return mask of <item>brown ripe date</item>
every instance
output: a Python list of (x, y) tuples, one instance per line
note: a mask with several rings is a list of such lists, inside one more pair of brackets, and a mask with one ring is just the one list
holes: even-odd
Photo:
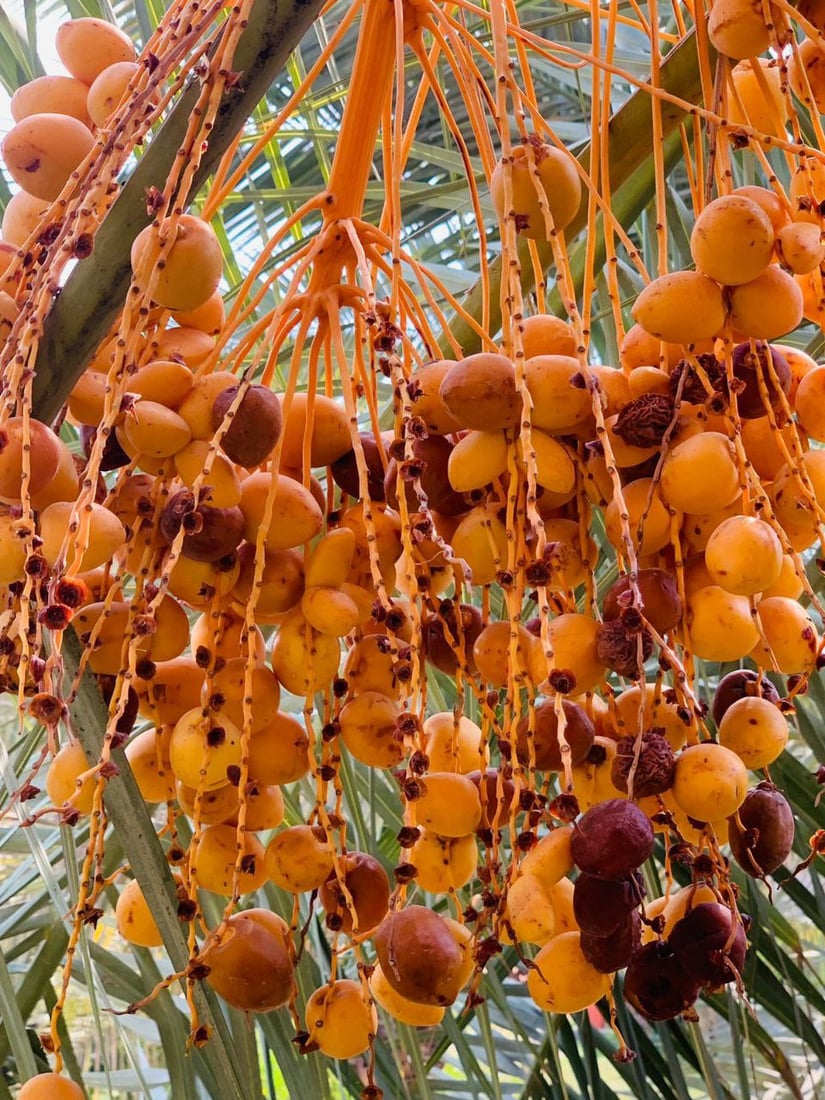
[(701, 982), (684, 969), (680, 960), (666, 942), (654, 941), (643, 946), (632, 958), (627, 968), (624, 984), (624, 995), (629, 1004), (647, 1020), (661, 1021), (675, 1018), (694, 1004), (701, 991)]
[(207, 981), (228, 1004), (245, 1012), (269, 1012), (286, 1003), (294, 992), (293, 967), (288, 948), (289, 928), (276, 914), (260, 909), (251, 909), (230, 916), (220, 941), (205, 952), (204, 962), (209, 969)]
[(580, 870), (602, 878), (620, 879), (639, 867), (650, 855), (653, 849), (654, 835), (651, 823), (638, 806), (624, 799), (612, 799), (596, 805), (586, 812), (575, 825), (571, 843), (571, 853)]
[[(470, 672), (475, 672), (475, 662), (473, 656), (473, 646), (484, 626), (481, 612), (477, 607), (463, 603), (460, 607), (460, 620), (457, 620), (455, 605), (449, 605), (443, 614), (427, 616), (423, 624), (423, 640), (427, 660), (437, 668), (448, 675), (455, 675), (459, 667), (459, 657), (456, 650), (462, 655)], [(447, 631), (452, 636), (453, 646), (447, 639)]]
[(319, 891), (319, 898), (327, 913), (342, 931), (349, 933), (354, 932), (357, 919), (357, 933), (364, 935), (372, 931), (380, 924), (388, 910), (390, 891), (389, 880), (382, 866), (374, 857), (362, 852), (353, 852), (342, 858), (341, 863), (345, 886), (352, 899), (354, 914), (349, 910), (345, 895), (335, 874), (330, 875)]
[[(381, 502), (385, 500), (384, 480), (385, 476), (385, 463), (380, 449), (374, 435), (367, 433), (360, 433), (359, 439), (367, 472), (367, 492), (371, 501)], [(362, 491), (355, 449), (350, 449), (332, 463), (331, 468), (332, 478), (338, 487), (355, 499), (361, 499)]]
[(795, 828), (793, 812), (786, 798), (771, 783), (761, 783), (747, 794), (736, 815), (729, 819), (729, 841), (732, 853), (736, 861), (746, 873), (754, 877), (760, 877), (777, 869), (785, 860), (792, 850)]
[(396, 992), (416, 1003), (446, 1006), (454, 1002), (463, 984), (464, 954), (445, 921), (426, 906), (414, 905), (389, 914), (376, 932), (374, 938), (377, 955), (386, 979)]
[(467, 511), (468, 507), (462, 495), (455, 491), (450, 484), (447, 473), (448, 462), (454, 446), (443, 437), (438, 435), (412, 441), (412, 458), (390, 458), (384, 479), (384, 497), (391, 508), (398, 509), (398, 485), (399, 479), (403, 482), (407, 506), (410, 512), (416, 512), (422, 507), (414, 482), (418, 481), (427, 499), (429, 508), (447, 516), (457, 516)]
[(751, 696), (764, 698), (773, 703), (779, 702), (779, 695), (773, 684), (763, 675), (749, 669), (737, 669), (727, 674), (720, 680), (715, 692), (712, 705), (712, 716), (718, 727), (728, 708), (742, 698)]
[[(233, 415), (228, 428), (221, 440), (221, 445), (227, 456), (239, 465), (250, 469), (264, 462), (278, 441), (282, 427), (282, 416), (280, 402), (277, 396), (265, 386), (250, 385)], [(236, 385), (228, 388), (216, 396), (212, 408), (212, 425), (215, 430), (219, 428), (231, 406), (237, 398), (240, 387)]]
[(243, 539), (244, 519), (240, 507), (214, 508), (205, 504), (195, 504), (195, 497), (191, 491), (184, 489), (174, 494), (166, 504), (160, 518), (160, 533), (171, 546), (182, 526), (186, 532), (181, 549), (181, 554), (195, 561), (214, 562), (233, 552)]
[[(676, 626), (681, 619), (682, 605), (675, 578), (663, 569), (650, 568), (638, 570), (636, 582), (642, 602), (640, 609), (644, 617), (659, 634), (665, 634)], [(618, 578), (606, 592), (603, 602), (603, 616), (605, 621), (611, 621), (620, 617), (625, 609), (633, 605), (632, 583), (629, 574)]]
[(715, 988), (734, 980), (743, 970), (747, 948), (747, 940), (741, 922), (733, 929), (734, 915), (725, 905), (713, 902), (704, 902), (694, 907), (675, 924), (668, 938), (668, 943), (686, 970), (704, 985)]
[(607, 936), (598, 936), (582, 931), (580, 941), (582, 953), (591, 966), (602, 973), (613, 973), (628, 965), (641, 944), (641, 918), (639, 912), (635, 909), (625, 916), (615, 930)]
[[(543, 771), (559, 771), (563, 769), (558, 720), (553, 699), (547, 699), (535, 709), (535, 725), (532, 737), (535, 767)], [(595, 738), (595, 727), (584, 709), (577, 704), (564, 700), (562, 704), (565, 720), (564, 737), (570, 748), (570, 761), (573, 766), (580, 764), (587, 756)], [(526, 715), (520, 722), (517, 731), (516, 751), (519, 761), (526, 766), (531, 763), (529, 721)]]
[(609, 936), (625, 923), (629, 913), (638, 907), (645, 895), (645, 889), (638, 871), (622, 879), (610, 880), (581, 872), (575, 881), (573, 895), (573, 910), (580, 929), (591, 935), (603, 937)]
[(733, 373), (737, 380), (744, 385), (742, 390), (737, 393), (737, 411), (742, 418), (750, 419), (764, 416), (767, 411), (760, 391), (764, 390), (773, 409), (778, 411), (781, 407), (782, 395), (789, 392), (791, 384), (791, 371), (787, 361), (781, 352), (761, 341), (756, 341), (753, 348), (749, 340), (736, 346), (733, 351)]
[(485, 771), (483, 785), (480, 771), (468, 772), (467, 777), (478, 787), (482, 806), (482, 816), (479, 829), (504, 828), (509, 825), (512, 801), (515, 791), (514, 782), (496, 769), (490, 768)]
[(633, 796), (639, 798), (663, 793), (672, 786), (675, 768), (675, 757), (669, 742), (656, 729), (642, 734), (642, 745), (638, 746), (636, 737), (626, 737), (619, 739), (611, 771), (612, 783), (621, 791), (628, 791), (632, 773)]

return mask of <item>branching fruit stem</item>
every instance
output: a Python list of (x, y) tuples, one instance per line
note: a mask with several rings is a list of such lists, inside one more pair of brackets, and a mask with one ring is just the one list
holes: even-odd
[[(123, 304), (131, 277), (130, 250), (134, 238), (153, 218), (147, 213), (145, 192), (149, 187), (162, 185), (174, 162), (199, 93), (196, 86), (186, 91), (142, 157), (97, 234), (93, 254), (72, 272), (46, 321), (37, 359), (33, 395), (35, 417), (49, 423), (65, 402), (73, 386), (111, 326)], [(281, 4), (268, 0), (256, 0), (235, 54), (235, 68), (243, 74), (240, 85), (226, 91), (195, 182), (193, 194), (211, 173), (321, 9), (323, 0), (285, 0)]]

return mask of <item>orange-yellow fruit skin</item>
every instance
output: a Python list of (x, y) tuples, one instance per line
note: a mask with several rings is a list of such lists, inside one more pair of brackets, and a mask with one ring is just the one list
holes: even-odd
[(272, 651), (272, 667), (283, 687), (294, 695), (304, 696), (323, 689), (336, 674), (341, 657), (340, 640), (330, 635), (321, 634), (314, 630), (299, 611), (293, 611), (284, 619), (276, 635)]
[(157, 947), (162, 945), (163, 940), (148, 903), (137, 880), (132, 880), (123, 887), (117, 901), (115, 913), (119, 932), (129, 943), (144, 947)]
[(818, 441), (825, 441), (825, 366), (816, 366), (801, 378), (797, 387), (794, 402), (794, 407), (800, 424), (810, 437)]
[(195, 822), (196, 818), (201, 826), (229, 823), (232, 819), (237, 817), (238, 805), (238, 789), (229, 783), (221, 787), (200, 792), (178, 781), (175, 785), (178, 803), (182, 811)]
[(174, 411), (192, 391), (194, 380), (191, 369), (185, 364), (172, 360), (154, 360), (141, 367), (129, 380), (129, 392), (137, 394), (146, 401), (159, 403)]
[[(570, 454), (564, 445), (545, 432), (535, 429), (531, 434), (531, 445), (535, 460), (536, 482), (541, 488), (558, 497), (567, 497), (575, 491), (576, 481), (576, 467)], [(519, 447), (525, 465), (534, 459), (526, 453), (521, 441)]]
[[(780, 429), (772, 427), (766, 416), (742, 421), (741, 439), (747, 456), (760, 478), (769, 482), (773, 480), (786, 461), (786, 454), (780, 443), (780, 439), (789, 452), (795, 427), (791, 423)], [(825, 417), (822, 417), (821, 430), (825, 433)], [(823, 381), (825, 381), (825, 371), (823, 371)]]
[(332, 846), (321, 828), (302, 824), (290, 827), (276, 834), (267, 847), (265, 857), (265, 869), (269, 878), (281, 889), (297, 894), (318, 889), (334, 871)]
[(593, 744), (603, 750), (605, 758), (596, 764), (588, 758), (572, 767), (573, 792), (577, 799), (581, 811), (585, 812), (593, 806), (611, 799), (622, 799), (627, 797), (627, 793), (619, 790), (614, 784), (612, 778), (612, 765), (617, 753), (617, 742), (607, 737), (596, 737)]
[(549, 889), (541, 879), (528, 873), (522, 873), (510, 883), (507, 898), (507, 919), (517, 941), (543, 946), (555, 936), (555, 915), (549, 896)]
[(192, 369), (199, 367), (210, 355), (215, 346), (215, 337), (199, 328), (175, 325), (169, 327), (153, 336), (151, 343), (152, 354), (155, 359), (166, 359), (181, 358)]
[[(816, 214), (808, 209), (811, 203), (815, 206), (819, 204), (825, 196), (825, 171), (819, 161), (815, 161), (806, 158), (793, 173), (790, 181), (789, 196), (794, 207), (796, 218), (813, 219), (816, 225)], [(807, 199), (812, 201), (803, 204), (798, 201)]]
[[(643, 555), (652, 554), (664, 548), (670, 541), (671, 518), (658, 487), (654, 487), (651, 478), (641, 478), (624, 486), (624, 499), (629, 517), (628, 525), (629, 535), (638, 553)], [(605, 511), (605, 524), (608, 537), (613, 546), (624, 551), (623, 533), (617, 503), (611, 499)]]
[(596, 637), (598, 630), (598, 623), (587, 615), (578, 613), (566, 613), (552, 618), (549, 625), (550, 642), (553, 654), (548, 673), (553, 669), (565, 670), (574, 673), (576, 692), (590, 691), (602, 680), (606, 671), (596, 652)]
[(657, 367), (641, 365), (633, 368), (628, 377), (628, 384), (631, 398), (635, 398), (647, 393), (653, 393), (665, 395), (670, 395), (670, 384), (669, 375), (663, 370)]
[(117, 432), (120, 443), (129, 454), (144, 456), (150, 459), (160, 459), (172, 456), (188, 444), (191, 438), (191, 432), (185, 420), (166, 406), (154, 401), (140, 400), (128, 412)]
[[(511, 180), (511, 201), (518, 232), (532, 239), (549, 240), (549, 224), (557, 231), (564, 229), (573, 220), (581, 204), (581, 184), (574, 159), (571, 154), (549, 145), (536, 142), (533, 146), (535, 169), (531, 165), (527, 150), (523, 146), (512, 153)], [(504, 221), (511, 213), (507, 208), (505, 180), (508, 169), (504, 161), (500, 161), (494, 169), (490, 186), (492, 199), (500, 221)], [(549, 210), (550, 220), (546, 220), (544, 210)]]
[(756, 56), (764, 52), (771, 43), (771, 35), (768, 29), (760, 0), (715, 0), (710, 12), (708, 23), (708, 35), (711, 42), (718, 52), (732, 59), (739, 60)]
[(762, 592), (763, 599), (775, 596), (787, 597), (795, 601), (799, 599), (804, 589), (804, 585), (798, 574), (794, 560), (790, 555), (784, 554), (779, 576), (772, 586)]
[(223, 786), (228, 780), (227, 769), (241, 764), (241, 733), (234, 724), (225, 718), (211, 715), (204, 716), (202, 708), (194, 708), (179, 719), (173, 730), (169, 746), (170, 761), (176, 778), (193, 788), (211, 789)]
[(250, 778), (266, 785), (273, 784), (282, 785), (297, 781), (309, 772), (311, 756), (308, 737), (303, 727), (289, 715), (277, 711), (263, 730), (253, 736), (250, 742), (249, 753)]
[(805, 36), (798, 44), (796, 51), (788, 56), (788, 74), (792, 90), (799, 99), (821, 114), (825, 108), (825, 75), (823, 69), (825, 54), (819, 41)]
[(458, 362), (446, 372), (439, 388), (439, 396), (448, 413), (468, 429), (484, 431), (496, 431), (515, 426), (522, 416), (522, 400), (516, 389), (514, 363), (508, 358), (499, 354), (480, 352)]
[[(659, 727), (673, 750), (677, 751), (685, 742), (689, 725), (684, 720), (684, 713), (676, 701), (668, 701), (665, 686), (647, 682), (643, 686), (633, 685), (615, 698), (615, 714), (611, 721), (605, 724), (607, 735), (613, 738), (637, 736), (641, 723), (645, 729)], [(640, 708), (642, 690), (644, 694), (644, 700)]]
[(774, 245), (774, 230), (769, 218), (759, 206), (746, 197), (739, 195), (724, 195), (710, 202), (696, 219), (690, 241), (692, 254), (698, 270), (718, 282), (730, 286), (745, 283), (757, 277), (771, 261)]
[(521, 324), (522, 347), (525, 359), (538, 355), (547, 355), (554, 354), (575, 357), (577, 353), (577, 341), (571, 325), (562, 319), (550, 314), (541, 314), (524, 318)]
[(25, 542), (17, 535), (21, 524), (8, 514), (0, 514), (0, 584), (6, 585), (15, 582), (22, 576), (27, 554)]
[(765, 340), (775, 340), (793, 330), (801, 323), (803, 316), (803, 292), (792, 276), (775, 265), (767, 267), (757, 278), (733, 288), (730, 293), (730, 324), (733, 330), (753, 338)]
[(79, 1086), (69, 1079), (57, 1073), (44, 1073), (29, 1079), (22, 1087), (17, 1095), (17, 1100), (84, 1100), (85, 1093)]
[(34, 232), (38, 230), (50, 203), (22, 190), (12, 195), (5, 208), (2, 218), (2, 234), (4, 242), (11, 246), (21, 247)]
[(700, 272), (678, 271), (654, 279), (638, 296), (631, 312), (634, 320), (651, 335), (671, 343), (691, 343), (716, 336), (724, 326), (726, 310), (722, 291), (718, 284)]
[(148, 729), (130, 738), (126, 747), (125, 752), (142, 797), (146, 801), (151, 803), (169, 801), (175, 799), (175, 779), (169, 758), (169, 743), (171, 731), (167, 726), (164, 730)]
[(362, 692), (344, 704), (339, 715), (340, 735), (343, 743), (355, 758), (372, 767), (385, 768), (398, 765), (404, 756), (403, 740), (398, 736), (396, 723), (399, 712), (398, 704), (393, 700), (377, 692)]
[(796, 600), (778, 596), (772, 596), (759, 601), (757, 608), (762, 637), (751, 655), (763, 666), (787, 674), (804, 674), (812, 671), (815, 667), (819, 645), (819, 639), (815, 625), (809, 614)]
[(402, 1023), (419, 1027), (434, 1027), (440, 1024), (447, 1009), (437, 1005), (424, 1005), (410, 1000), (399, 993), (390, 985), (381, 969), (380, 963), (376, 963), (369, 981), (370, 991), (377, 1004), (392, 1017)]
[(139, 70), (139, 66), (133, 61), (121, 61), (109, 66), (98, 74), (88, 91), (87, 102), (89, 116), (97, 127), (105, 127), (123, 97), (130, 82)]
[(731, 594), (715, 584), (698, 588), (688, 599), (688, 618), (691, 647), (696, 656), (713, 661), (732, 661), (739, 660), (746, 656), (759, 641), (759, 633), (751, 614), (750, 603), (747, 597)]
[(729, 506), (741, 490), (733, 445), (727, 437), (718, 432), (703, 432), (685, 439), (669, 452), (662, 468), (661, 483), (662, 496), (675, 510), (700, 515), (707, 514)]
[(87, 104), (88, 86), (73, 77), (60, 75), (46, 75), (34, 79), (19, 87), (12, 96), (10, 106), (12, 117), (16, 123), (33, 114), (48, 113), (57, 113), (70, 115), (85, 125), (89, 123)]
[(66, 744), (60, 749), (51, 762), (46, 773), (45, 782), (46, 791), (53, 805), (61, 807), (67, 803), (81, 814), (91, 813), (97, 781), (94, 774), (85, 777), (80, 785), (75, 781), (91, 768), (80, 742), (74, 741)]
[(458, 838), (445, 838), (429, 830), (421, 830), (420, 835), (409, 851), (409, 861), (417, 868), (416, 884), (419, 888), (434, 893), (447, 893), (463, 887), (474, 878), (478, 859), (478, 852), (475, 837), (471, 835)]
[(621, 343), (619, 354), (621, 366), (625, 372), (630, 372), (639, 367), (645, 366), (670, 371), (677, 364), (683, 353), (681, 344), (664, 343), (648, 332), (637, 322), (628, 329)]
[(12, 263), (16, 253), (16, 248), (7, 240), (0, 240), (0, 275), (4, 275)]
[(520, 869), (523, 873), (532, 875), (540, 879), (548, 889), (562, 879), (574, 867), (570, 846), (573, 830), (571, 826), (559, 826), (543, 836), (521, 861)]
[(39, 114), (26, 117), (10, 130), (0, 145), (0, 153), (10, 175), (28, 194), (50, 202), (56, 199), (74, 172), (94, 147), (94, 140), (88, 128), (77, 119), (65, 114)]
[(203, 304), (192, 310), (175, 310), (172, 315), (177, 325), (197, 329), (214, 336), (222, 329), (225, 321), (225, 308), (222, 296), (217, 289)]
[(192, 657), (178, 657), (155, 665), (155, 674), (151, 680), (135, 680), (135, 687), (140, 699), (139, 709), (142, 716), (150, 719), (158, 726), (173, 726), (183, 714), (199, 705), (201, 698), (201, 689), (204, 682), (204, 673)]
[(455, 557), (464, 561), (471, 572), (473, 584), (479, 586), (491, 584), (506, 562), (507, 546), (506, 528), (494, 509), (481, 506), (470, 510), (456, 526), (451, 542)]
[[(216, 290), (222, 273), (223, 257), (218, 238), (209, 224), (196, 216), (183, 214), (174, 225), (170, 219), (165, 219), (157, 229), (153, 224), (142, 230), (134, 240), (131, 251), (131, 263), (139, 284), (143, 290), (150, 286), (153, 300), (171, 309), (192, 310), (205, 303)], [(144, 256), (148, 248), (154, 249), (156, 254), (163, 257), (164, 266), (159, 272), (154, 265), (145, 263)], [(159, 235), (166, 240), (163, 249), (159, 251)]]
[(430, 773), (426, 776), (424, 793), (414, 804), (417, 824), (446, 837), (460, 837), (468, 835), (478, 828), (482, 819), (482, 807), (478, 788), (470, 778), (459, 773)]
[(456, 771), (466, 774), (480, 767), (483, 736), (480, 728), (465, 716), (455, 717), (452, 712), (438, 712), (425, 719), (422, 730), (425, 739), (424, 748), (430, 762), (430, 771)]
[(134, 44), (118, 27), (104, 20), (90, 17), (85, 17), (67, 21), (59, 26), (55, 38), (55, 45), (61, 61), (72, 76), (89, 86), (106, 67), (117, 62), (134, 61), (136, 52)]
[(368, 996), (359, 983), (348, 979), (341, 979), (314, 992), (307, 1003), (305, 1015), (310, 1041), (317, 1043), (320, 1050), (329, 1057), (340, 1059), (352, 1058), (366, 1050), (377, 1031), (377, 1013)]
[[(754, 58), (741, 61), (731, 70), (731, 80), (734, 90), (729, 97), (728, 120), (735, 125), (748, 125), (759, 132), (778, 137), (786, 137), (785, 126), (788, 121), (788, 107), (782, 87), (783, 78), (776, 60), (765, 58)], [(762, 70), (757, 77), (755, 66)]]
[(785, 197), (770, 188), (754, 185), (745, 185), (734, 190), (732, 194), (743, 196), (754, 202), (766, 213), (772, 224), (775, 234), (779, 233), (781, 229), (791, 223), (790, 205)]
[(449, 455), (447, 468), (449, 483), (458, 493), (466, 493), (483, 488), (503, 473), (506, 468), (508, 459), (508, 443), (505, 435), (502, 431), (490, 432), (470, 431), (458, 442)]
[(283, 399), (284, 419), (280, 442), (281, 450), (281, 465), (299, 470), (303, 468), (304, 434), (309, 433), (309, 465), (314, 468), (332, 464), (349, 451), (354, 444), (348, 418), (342, 404), (322, 394), (311, 395), (311, 405), (312, 417), (310, 421), (310, 395), (295, 393), (288, 404)]
[(249, 475), (242, 481), (240, 506), (245, 520), (244, 534), (247, 541), (254, 543), (259, 529), (263, 522), (268, 498), (272, 500), (270, 518), (265, 537), (266, 548), (272, 552), (302, 545), (314, 537), (320, 531), (323, 521), (321, 509), (308, 489), (296, 481), (282, 475), (260, 472)]
[[(87, 604), (75, 615), (74, 624), (79, 631), (92, 631), (103, 616), (104, 622), (98, 637), (99, 644), (93, 651), (89, 664), (94, 672), (116, 675), (121, 667), (121, 656), (129, 624), (129, 605), (115, 600), (109, 607), (107, 617), (102, 603)], [(155, 615), (155, 631), (144, 636), (138, 643), (137, 651), (140, 656), (149, 656), (154, 661), (161, 662), (180, 656), (189, 638), (189, 625), (184, 609), (172, 598), (166, 595), (158, 606)]]
[[(73, 540), (69, 541), (65, 556), (67, 564), (74, 567), (73, 571), (87, 571), (112, 560), (116, 552), (126, 542), (126, 533), (121, 520), (101, 505), (94, 503), (88, 506), (91, 510), (83, 517), (88, 533), (81, 541), (80, 532)], [(50, 565), (54, 565), (59, 555), (69, 528), (74, 505), (67, 501), (58, 501), (45, 508), (40, 515), (40, 534), (43, 541), (42, 551)], [(77, 554), (85, 546), (78, 560)]]
[(570, 878), (564, 877), (548, 889), (548, 896), (553, 909), (555, 922), (555, 935), (560, 935), (566, 932), (579, 931), (579, 926), (573, 908), (573, 900), (574, 884)]
[(735, 701), (724, 714), (718, 730), (720, 744), (736, 753), (750, 770), (757, 770), (768, 766), (779, 757), (788, 741), (789, 731), (787, 720), (773, 703), (760, 697), (745, 697)]
[(528, 990), (535, 1003), (548, 1012), (559, 1013), (569, 1013), (583, 1010), (596, 1002), (609, 991), (612, 978), (595, 970), (587, 961), (581, 951), (579, 932), (566, 932), (553, 938), (540, 950), (535, 959), (535, 968), (528, 972)]
[(266, 881), (265, 860), (265, 851), (260, 841), (251, 833), (243, 833), (241, 850), (239, 854), (235, 826), (216, 824), (203, 829), (196, 851), (192, 859), (192, 871), (196, 872), (198, 886), (226, 897), (231, 896), (232, 892), (236, 862), (240, 859), (243, 865), (238, 874), (238, 894), (242, 895), (259, 889)]
[(800, 221), (782, 228), (777, 235), (777, 252), (783, 264), (797, 275), (805, 275), (817, 269), (825, 258), (825, 246), (819, 224)]
[(581, 366), (578, 360), (569, 355), (549, 354), (535, 356), (526, 360), (524, 366), (526, 384), (533, 402), (532, 421), (534, 426), (550, 433), (565, 434), (587, 421), (592, 414), (592, 400), (586, 388), (575, 384), (577, 376), (581, 376)]
[(782, 569), (783, 551), (779, 537), (768, 523), (758, 518), (749, 516), (733, 516), (724, 520), (711, 534), (705, 548), (705, 560), (714, 583), (737, 595), (753, 595), (766, 589), (778, 579)]
[(748, 776), (746, 766), (737, 754), (719, 744), (707, 742), (684, 748), (677, 758), (672, 793), (677, 805), (690, 817), (699, 821), (715, 821), (732, 816), (743, 802), (748, 788)]

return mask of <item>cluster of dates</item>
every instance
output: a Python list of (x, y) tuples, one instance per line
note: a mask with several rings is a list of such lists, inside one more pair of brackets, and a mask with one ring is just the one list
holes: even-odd
[[(188, 214), (161, 220), (139, 235), (132, 252), (134, 285), (154, 303), (128, 351), (108, 340), (72, 390), (62, 432), (21, 414), (0, 424), (0, 581), (5, 587), (0, 663), (3, 690), (21, 694), (60, 746), (45, 771), (48, 801), (67, 823), (93, 811), (105, 773), (73, 738), (38, 645), (72, 627), (110, 708), (110, 736), (125, 752), (143, 797), (195, 822), (190, 849), (169, 849), (180, 878), (181, 915), (194, 917), (199, 889), (248, 905), (265, 882), (316, 905), (339, 950), (349, 937), (358, 967), (318, 989), (303, 1008), (302, 1048), (348, 1059), (367, 1050), (377, 1031), (376, 1003), (408, 1025), (433, 1026), (506, 944), (539, 948), (529, 963), (529, 994), (547, 1011), (575, 1012), (604, 997), (621, 969), (628, 1001), (647, 1019), (670, 1019), (742, 972), (747, 943), (723, 845), (747, 874), (764, 878), (791, 854), (794, 815), (766, 771), (789, 743), (788, 711), (766, 673), (788, 675), (791, 694), (817, 669), (821, 644), (798, 554), (818, 541), (825, 504), (824, 419), (825, 367), (775, 340), (800, 323), (805, 301), (792, 272), (804, 275), (809, 235), (770, 190), (752, 187), (711, 202), (697, 222), (693, 244), (697, 270), (656, 279), (638, 298), (619, 367), (583, 364), (572, 326), (543, 314), (519, 323), (520, 356), (504, 349), (412, 367), (397, 360), (397, 434), (360, 431), (344, 399), (289, 386), (281, 393), (223, 368), (215, 348), (225, 326), (220, 243), (207, 222)], [(192, 972), (248, 1012), (295, 1005), (296, 927), (254, 903), (211, 930)], [(364, 766), (396, 773), (404, 812), (394, 884), (377, 854), (344, 847), (333, 797), (345, 754)], [(693, 868), (693, 885), (646, 902), (639, 869), (652, 854), (658, 829)], [(559, 226), (574, 216), (581, 197), (567, 157), (531, 147)], [(160, 947), (162, 939), (137, 882), (121, 889), (116, 923), (131, 943)], [(694, 658), (753, 665), (724, 678), (708, 700), (684, 671)], [(312, 780), (317, 800), (306, 821), (285, 823), (283, 786)], [(455, 684), (476, 719), (427, 704), (427, 675)], [(620, 577), (599, 592), (598, 522)], [(530, 233), (544, 213), (541, 204), (516, 212), (519, 231)], [(445, 895), (456, 920), (433, 908), (432, 895)], [(2, 149), (12, 169), (23, 130)], [(396, 355), (386, 335), (376, 342), (376, 358)], [(76, 432), (86, 456), (76, 461), (66, 441)]]

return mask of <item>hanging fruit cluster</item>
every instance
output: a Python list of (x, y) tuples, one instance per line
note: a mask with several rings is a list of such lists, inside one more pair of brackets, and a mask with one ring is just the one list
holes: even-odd
[[(373, 227), (360, 218), (376, 137), (404, 64), (392, 5), (364, 0), (356, 61), (329, 186), (273, 236), (272, 250), (302, 217), (317, 227), (298, 249), (280, 305), (263, 317), (255, 311), (256, 280), (275, 282), (263, 255), (227, 313), (221, 293), (223, 254), (210, 220), (253, 154), (223, 166), (199, 214), (183, 213), (204, 136), (232, 73), (233, 35), (218, 36), (185, 156), (147, 197), (152, 220), (131, 245), (132, 285), (113, 328), (67, 393), (64, 416), (45, 424), (32, 404), (32, 367), (61, 264), (86, 257), (118, 191), (118, 170), (168, 104), (185, 48), (161, 27), (142, 55), (111, 25), (84, 18), (62, 26), (56, 45), (70, 75), (42, 77), (19, 90), (1, 155), (19, 190), (2, 220), (4, 401), (0, 434), (1, 685), (45, 731), (41, 760), (15, 794), (30, 816), (91, 823), (72, 944), (99, 908), (108, 783), (118, 782), (117, 752), (157, 816), (190, 952), (184, 978), (201, 1040), (193, 989), (204, 981), (231, 1006), (257, 1013), (289, 1006), (301, 1048), (344, 1060), (371, 1050), (378, 1007), (410, 1026), (437, 1026), (451, 1005), (483, 997), (483, 968), (504, 951), (519, 954), (532, 1000), (549, 1012), (574, 1013), (609, 997), (619, 971), (625, 999), (647, 1020), (688, 1013), (703, 992), (742, 981), (748, 937), (729, 863), (762, 880), (791, 856), (795, 816), (768, 769), (790, 743), (793, 703), (821, 662), (821, 609), (802, 556), (820, 544), (825, 508), (825, 368), (783, 338), (822, 317), (824, 155), (803, 143), (774, 59), (786, 58), (799, 101), (817, 103), (817, 42), (726, 0), (713, 3), (706, 34), (725, 58), (722, 105), (704, 104), (702, 120), (718, 132), (711, 163), (689, 162), (695, 210), (690, 269), (670, 271), (664, 219), (658, 230), (658, 277), (630, 250), (645, 285), (626, 314), (612, 265), (607, 267), (621, 362), (606, 365), (587, 353), (594, 265), (576, 287), (566, 240), (601, 225), (609, 258), (631, 244), (604, 202), (595, 157), (592, 177), (560, 142), (511, 72), (510, 47), (563, 63), (572, 53), (533, 37), (492, 4), (494, 55), (469, 119), (500, 225), (503, 275), (497, 289), (485, 265), (484, 299), (501, 298), (502, 328), (472, 315), (405, 252), (398, 218)], [(358, 829), (345, 775), (353, 766), (392, 773), (401, 823), (394, 871)], [(330, 979), (300, 1004), (295, 974), (310, 911), (323, 923), (332, 952)], [(142, 886), (119, 883), (116, 926), (130, 943), (157, 948), (165, 942)], [(91, 676), (109, 710), (99, 759), (74, 734), (73, 703)], [(405, 4), (404, 44), (431, 77), (426, 36), (448, 16)], [(789, 188), (767, 170), (763, 186), (731, 186), (733, 157), (766, 169), (768, 147), (785, 151)], [(544, 289), (528, 304), (521, 279), (552, 261), (567, 319), (551, 315)], [(385, 151), (389, 210), (395, 207), (413, 125)], [(292, 899), (289, 920), (259, 904), (267, 882)], [(449, 63), (478, 67), (474, 43), (457, 36)], [(643, 867), (660, 860), (668, 888), (649, 897)], [(285, 816), (284, 787), (303, 791), (304, 820)], [(709, 686), (700, 662), (742, 664)], [(647, 91), (661, 139), (663, 91), (654, 80)], [(227, 901), (219, 922), (206, 919), (204, 893)], [(469, 355), (447, 323), (445, 307), (468, 332)], [(499, 129), (494, 148), (484, 111), (494, 104)], [(689, 867), (691, 883), (679, 889), (672, 863)]]

